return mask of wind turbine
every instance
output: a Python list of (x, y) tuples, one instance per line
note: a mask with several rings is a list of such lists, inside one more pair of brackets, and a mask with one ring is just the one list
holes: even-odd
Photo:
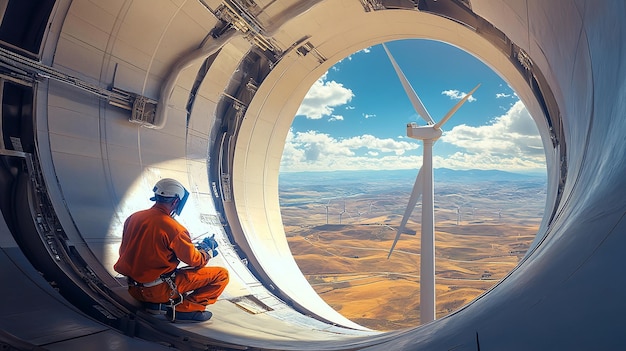
[(328, 213), (329, 205), (331, 200), (330, 199), (326, 205), (325, 204), (326, 214), (326, 224), (328, 224)]
[(362, 216), (363, 212), (362, 212), (357, 208), (356, 212), (358, 217), (357, 221), (359, 221), (356, 223), (361, 223), (362, 219)]
[(345, 199), (344, 197), (343, 210), (339, 215), (339, 224), (342, 224), (342, 217), (345, 212), (346, 214), (346, 204)]
[(434, 228), (434, 196), (432, 154), (433, 145), (442, 135), (441, 128), (461, 106), (479, 88), (479, 84), (457, 103), (439, 122), (435, 123), (385, 45), (382, 44), (401, 82), (404, 89), (416, 112), (426, 121), (427, 125), (419, 126), (415, 123), (408, 123), (407, 128), (407, 137), (423, 140), (423, 164), (416, 178), (410, 198), (402, 220), (391, 248), (388, 255), (388, 260), (398, 240), (405, 227), (407, 221), (415, 207), (418, 197), (422, 195), (421, 234), (420, 279), (420, 320), (422, 324), (435, 320), (435, 289)]

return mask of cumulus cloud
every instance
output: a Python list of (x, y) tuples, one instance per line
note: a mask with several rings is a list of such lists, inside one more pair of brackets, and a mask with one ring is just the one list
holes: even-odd
[[(468, 169), (496, 169), (512, 171), (537, 171), (545, 169), (545, 156), (542, 143), (536, 127), (522, 102), (517, 100), (505, 114), (494, 118), (486, 125), (476, 126), (459, 125), (444, 133), (435, 146), (435, 154), (433, 162), (435, 168)], [(381, 138), (367, 134), (345, 138), (336, 138), (331, 135), (314, 131), (300, 132), (289, 131), (281, 163), (281, 171), (363, 170), (400, 169), (416, 169), (421, 167), (422, 161), (421, 142), (402, 136), (395, 138)], [(437, 150), (445, 143), (453, 145), (458, 149), (447, 156), (439, 156)]]
[(375, 114), (371, 114), (363, 113), (362, 116), (366, 119), (372, 118), (377, 116)]
[[(328, 170), (328, 169), (339, 170), (386, 169), (413, 168), (418, 165), (416, 156), (403, 156), (407, 151), (419, 148), (419, 143), (410, 141), (399, 141), (389, 138), (383, 139), (367, 134), (348, 138), (338, 139), (327, 134), (314, 131), (296, 132), (290, 131), (287, 138), (281, 163), (281, 171)], [(406, 162), (410, 163), (407, 167)]]
[[(454, 100), (459, 100), (463, 98), (468, 94), (464, 92), (460, 92), (459, 90), (446, 90), (441, 92), (441, 94), (449, 97)], [(470, 96), (467, 100), (467, 102), (471, 102), (476, 101), (476, 97), (475, 99), (474, 96)]]
[(397, 155), (402, 155), (405, 151), (417, 148), (419, 146), (415, 143), (395, 140), (390, 138), (384, 139), (380, 139), (374, 136), (366, 134), (364, 135), (341, 140), (341, 144), (348, 148), (356, 150), (356, 149), (365, 148), (371, 150), (377, 150), (386, 153), (394, 153)]
[(340, 121), (344, 120), (344, 117), (340, 115), (332, 115), (328, 120), (329, 122), (336, 121)]
[(320, 119), (326, 116), (331, 116), (335, 107), (347, 104), (351, 100), (354, 95), (351, 89), (346, 88), (340, 83), (333, 81), (327, 81), (327, 74), (324, 74), (321, 78), (316, 81), (312, 86), (305, 97), (296, 114), (304, 116), (309, 119)]
[(444, 133), (440, 140), (458, 147), (464, 150), (439, 161), (440, 167), (459, 168), (506, 169), (512, 170), (537, 169), (545, 167), (545, 156), (542, 143), (535, 124), (522, 102), (518, 101), (503, 115), (495, 118), (487, 125), (475, 127), (464, 125), (459, 125)]

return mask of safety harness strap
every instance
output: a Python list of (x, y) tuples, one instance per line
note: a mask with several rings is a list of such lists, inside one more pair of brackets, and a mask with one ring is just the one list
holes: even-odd
[(175, 271), (168, 274), (161, 275), (161, 279), (167, 283), (171, 290), (169, 298), (169, 306), (172, 310), (172, 315), (170, 321), (174, 322), (176, 318), (176, 306), (182, 304), (184, 299), (183, 295), (178, 290), (174, 279), (175, 277)]
[[(171, 291), (166, 305), (172, 309), (172, 314), (170, 320), (172, 322), (174, 322), (176, 317), (176, 306), (182, 304), (184, 300), (184, 295), (178, 291), (177, 286), (175, 282), (176, 270), (163, 274), (157, 279), (155, 281), (147, 283), (140, 283), (136, 281), (130, 277), (127, 277), (128, 284), (133, 285), (139, 287), (150, 287), (155, 286), (164, 282), (167, 283)], [(162, 303), (159, 303), (159, 311)]]

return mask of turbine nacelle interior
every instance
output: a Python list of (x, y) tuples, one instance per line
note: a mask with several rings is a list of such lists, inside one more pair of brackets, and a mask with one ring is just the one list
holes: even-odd
[[(618, 58), (626, 55), (625, 3), (620, 1), (564, 1), (463, 0), (377, 1), (370, 0), (194, 1), (136, 1), (4, 0), (0, 6), (1, 115), (0, 122), (0, 272), (6, 287), (0, 315), (0, 344), (9, 349), (226, 350), (477, 350), (626, 349), (623, 329), (625, 281), (620, 263), (626, 246), (626, 176), (625, 104), (626, 64)], [(537, 124), (545, 150), (547, 176), (545, 216), (531, 247), (512, 272), (467, 305), (433, 323), (433, 309), (422, 319), (427, 302), (419, 301), (420, 327), (387, 333), (369, 330), (339, 314), (315, 292), (292, 257), (280, 212), (279, 177), (281, 158), (296, 111), (308, 90), (334, 64), (352, 54), (382, 42), (418, 38), (451, 44), (478, 58), (506, 80)], [(124, 217), (149, 203), (150, 187), (162, 177), (178, 178), (192, 190), (182, 218), (192, 233), (217, 233), (222, 250), (215, 262), (232, 272), (227, 293), (209, 308), (215, 314), (210, 322), (193, 325), (173, 324), (147, 313), (127, 292), (126, 280), (114, 274)], [(434, 294), (432, 152), (432, 141), (425, 142), (425, 156), (389, 256), (397, 243), (419, 198), (429, 207), (420, 229), (428, 228), (427, 243), (420, 243), (420, 272), (410, 277), (373, 272), (372, 278), (418, 280)], [(447, 117), (434, 121), (389, 54), (414, 110), (428, 123), (409, 132), (422, 137), (420, 128), (442, 129)], [(397, 309), (417, 320), (418, 307), (411, 303), (400, 306), (399, 292), (376, 287), (370, 292), (395, 298), (387, 307), (370, 300), (369, 310)], [(476, 72), (475, 79), (485, 79), (484, 99), (502, 90), (489, 84), (489, 72)], [(383, 70), (364, 70), (362, 83)], [(417, 253), (404, 250), (400, 254), (415, 261)], [(327, 256), (330, 261), (343, 262), (343, 257)], [(459, 289), (445, 292), (460, 297)], [(479, 113), (478, 107), (463, 112)]]

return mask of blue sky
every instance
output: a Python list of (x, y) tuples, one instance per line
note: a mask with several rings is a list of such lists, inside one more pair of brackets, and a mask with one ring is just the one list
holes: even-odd
[[(406, 124), (410, 122), (425, 123), (414, 110), (382, 46), (376, 45), (353, 54), (339, 62), (315, 82), (300, 106), (287, 139), (281, 163), (281, 172), (341, 170), (417, 169), (421, 166), (422, 152), (421, 141), (406, 137)], [(545, 156), (536, 125), (515, 93), (494, 71), (469, 54), (448, 44), (429, 40), (413, 39), (389, 42), (386, 45), (434, 120), (438, 121), (468, 92), (480, 82), (480, 87), (443, 127), (444, 135), (434, 144), (434, 168), (469, 169), (495, 169), (519, 172), (545, 172)]]

